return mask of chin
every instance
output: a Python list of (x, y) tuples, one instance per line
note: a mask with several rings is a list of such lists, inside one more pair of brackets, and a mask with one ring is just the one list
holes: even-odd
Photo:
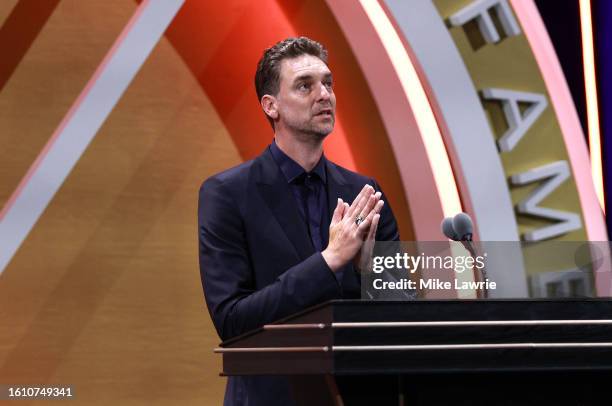
[(318, 139), (323, 139), (329, 135), (332, 132), (333, 128), (331, 129), (318, 129), (313, 131), (312, 134)]
[(321, 138), (325, 138), (328, 135), (333, 131), (334, 125), (332, 124), (333, 125), (324, 126), (317, 128), (313, 129), (313, 133), (317, 133)]
[(301, 138), (303, 141), (307, 141), (308, 139), (318, 141), (322, 140), (333, 131), (333, 125), (329, 126), (311, 126), (307, 128), (302, 128), (297, 132), (302, 134)]

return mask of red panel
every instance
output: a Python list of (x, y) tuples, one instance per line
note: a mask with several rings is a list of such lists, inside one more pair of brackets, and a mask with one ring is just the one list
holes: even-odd
[[(256, 65), (264, 49), (284, 38), (297, 34), (280, 7), (274, 1), (260, 1), (256, 2), (235, 0), (220, 2), (204, 2), (196, 0), (188, 0), (167, 32), (167, 36), (187, 64), (210, 99), (233, 139), (242, 157), (246, 160), (258, 155), (273, 137), (272, 131), (258, 103), (253, 83)], [(334, 137), (344, 138), (337, 130)]]
[(335, 130), (325, 143), (326, 155), (339, 164), (374, 177), (380, 181), (397, 215), (404, 238), (409, 239), (413, 236), (410, 224), (408, 208), (401, 181), (385, 131), (367, 85), (349, 46), (326, 4), (321, 0), (250, 1), (232, 0), (221, 2), (204, 2), (196, 0), (187, 0), (168, 31), (167, 36), (184, 60), (210, 99), (244, 160), (250, 159), (259, 154), (272, 139), (273, 133), (257, 101), (253, 83), (256, 65), (264, 49), (287, 37), (305, 35), (324, 43), (330, 51), (330, 67), (334, 73), (338, 100), (338, 112)]
[(32, 44), (60, 1), (58, 0), (21, 0), (14, 8), (0, 29), (0, 50), (2, 61), (0, 64), (0, 92), (13, 73), (25, 54)]

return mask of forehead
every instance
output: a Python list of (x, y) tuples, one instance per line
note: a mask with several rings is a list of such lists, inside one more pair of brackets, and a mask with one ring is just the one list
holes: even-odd
[(322, 60), (315, 56), (306, 54), (304, 54), (297, 57), (284, 59), (281, 61), (280, 74), (281, 82), (285, 80), (292, 81), (297, 78), (308, 75), (309, 76), (324, 76), (332, 73), (327, 66)]

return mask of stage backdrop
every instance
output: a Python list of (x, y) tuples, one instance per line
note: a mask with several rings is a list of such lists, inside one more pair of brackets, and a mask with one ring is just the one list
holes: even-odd
[[(221, 404), (225, 380), (218, 376), (221, 360), (211, 350), (220, 343), (205, 307), (198, 268), (197, 195), (203, 179), (258, 155), (274, 137), (257, 101), (252, 78), (263, 49), (288, 36), (307, 35), (328, 46), (338, 102), (337, 127), (326, 143), (326, 155), (337, 163), (379, 180), (397, 217), (403, 240), (444, 240), (439, 228), (442, 218), (467, 210), (475, 220), (478, 240), (530, 240), (536, 256), (539, 240), (608, 240), (591, 178), (587, 147), (567, 86), (537, 10), (531, 0), (499, 1), (487, 9), (482, 1), (400, 0), (224, 0), (2, 0), (0, 10), (0, 384), (33, 385), (73, 385), (76, 405), (139, 404)], [(504, 258), (517, 290), (507, 295), (525, 295), (545, 267), (519, 252)], [(609, 281), (595, 280), (599, 295), (609, 294)]]

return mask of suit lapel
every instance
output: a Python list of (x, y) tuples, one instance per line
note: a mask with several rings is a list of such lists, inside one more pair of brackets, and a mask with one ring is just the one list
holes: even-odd
[[(301, 259), (305, 259), (312, 255), (315, 251), (309, 236), (307, 228), (297, 207), (297, 203), (289, 186), (273, 158), (268, 148), (256, 159), (256, 166), (255, 179), (259, 192)], [(327, 175), (328, 206), (329, 218), (331, 220), (339, 197), (345, 202), (351, 204), (356, 195), (351, 186), (346, 180), (333, 162), (326, 161)]]
[(328, 188), (328, 202), (329, 218), (331, 222), (337, 203), (337, 199), (340, 198), (350, 205), (355, 196), (351, 195), (351, 185), (347, 183), (343, 175), (340, 173), (335, 164), (327, 160)]
[(310, 256), (314, 253), (314, 248), (310, 240), (306, 226), (299, 212), (295, 198), (286, 180), (277, 165), (268, 149), (266, 149), (263, 154), (256, 159), (258, 170), (256, 174), (256, 182), (259, 192), (301, 259), (303, 260)]

